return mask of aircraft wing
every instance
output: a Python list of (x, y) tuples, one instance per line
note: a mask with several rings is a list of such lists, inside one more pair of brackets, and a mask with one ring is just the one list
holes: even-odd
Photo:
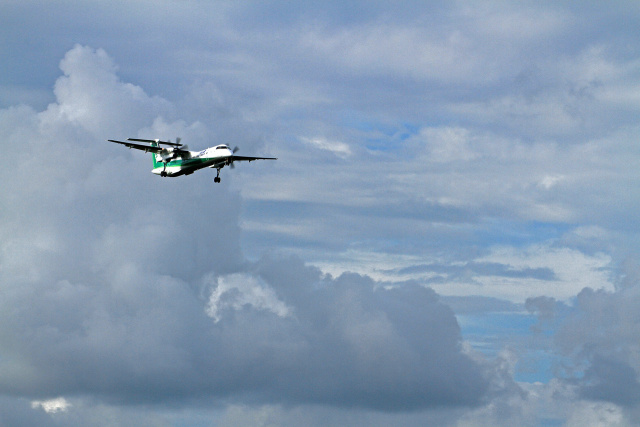
[(156, 146), (145, 145), (128, 142), (113, 140), (108, 140), (108, 141), (124, 145), (130, 148), (138, 149), (147, 152), (160, 153), (163, 149), (162, 147)]
[(258, 157), (238, 156), (234, 155), (231, 157), (232, 161), (245, 161), (264, 160), (277, 160), (277, 158), (265, 157)]

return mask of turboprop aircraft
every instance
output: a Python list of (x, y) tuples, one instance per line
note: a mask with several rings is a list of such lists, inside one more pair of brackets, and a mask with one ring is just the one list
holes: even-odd
[(153, 166), (152, 173), (165, 177), (175, 177), (183, 175), (189, 175), (198, 170), (207, 167), (217, 169), (217, 175), (214, 179), (215, 183), (220, 183), (220, 170), (227, 165), (233, 168), (236, 161), (275, 160), (278, 158), (241, 156), (236, 155), (238, 148), (230, 149), (228, 145), (218, 145), (198, 152), (188, 151), (188, 147), (180, 142), (180, 138), (177, 138), (175, 143), (170, 141), (162, 141), (158, 139), (151, 140), (147, 139), (128, 138), (127, 141), (144, 142), (150, 145), (145, 145), (132, 142), (113, 140), (108, 141), (124, 145), (131, 148), (153, 153)]

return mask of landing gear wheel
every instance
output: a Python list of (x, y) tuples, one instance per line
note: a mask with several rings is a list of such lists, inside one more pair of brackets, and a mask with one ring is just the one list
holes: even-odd
[(222, 180), (218, 177), (215, 177), (214, 180), (215, 183), (220, 183), (221, 181)]
[(160, 177), (165, 177), (167, 176), (167, 172), (163, 171), (162, 171), (160, 175), (162, 176)]

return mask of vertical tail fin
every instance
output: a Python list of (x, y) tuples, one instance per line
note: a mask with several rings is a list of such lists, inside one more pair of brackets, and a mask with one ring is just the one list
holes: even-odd
[[(162, 162), (158, 161), (157, 155), (156, 153), (152, 153), (153, 163), (153, 168), (155, 169), (163, 166)], [(157, 142), (153, 142), (152, 141), (151, 146), (156, 147), (160, 146), (159, 145)]]

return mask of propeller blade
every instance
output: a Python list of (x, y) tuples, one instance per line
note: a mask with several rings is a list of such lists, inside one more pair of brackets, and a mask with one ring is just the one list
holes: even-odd
[(237, 145), (232, 151), (234, 154), (239, 150), (239, 148)]
[(176, 138), (176, 143), (180, 145), (181, 138), (179, 137)]

